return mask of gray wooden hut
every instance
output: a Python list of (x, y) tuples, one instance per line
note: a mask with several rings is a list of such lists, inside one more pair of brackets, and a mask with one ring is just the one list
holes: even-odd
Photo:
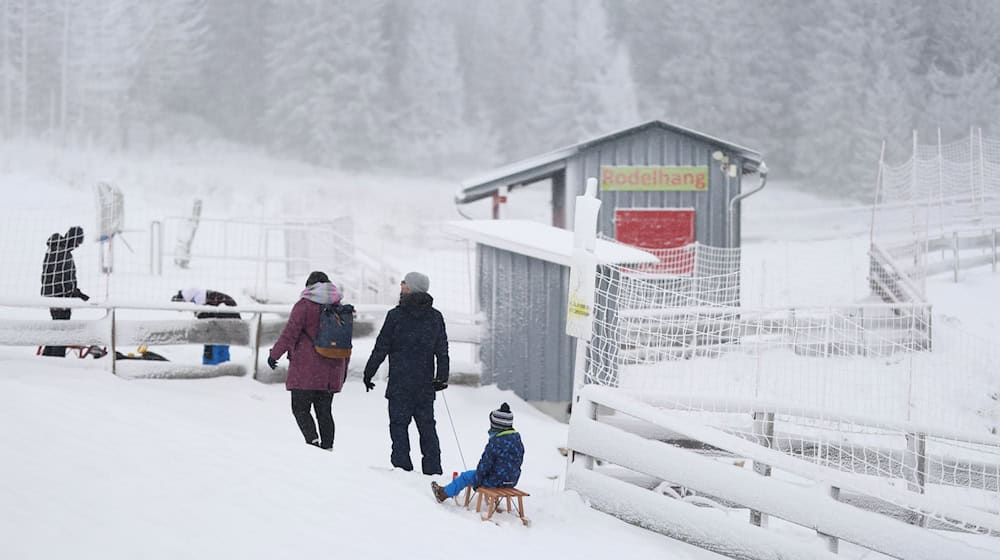
[[(758, 171), (762, 163), (761, 155), (754, 150), (679, 126), (655, 120), (502, 167), (465, 181), (454, 199), (458, 205), (492, 197), (495, 218), (504, 196), (516, 196), (516, 189), (547, 184), (551, 190), (552, 226), (572, 228), (574, 198), (584, 192), (587, 177), (601, 178), (599, 197), (603, 202), (598, 229), (601, 234), (641, 247), (664, 248), (692, 241), (715, 247), (739, 247), (740, 220), (737, 212), (729, 223), (729, 203), (743, 192), (743, 176)], [(651, 209), (672, 210), (667, 212), (647, 212)]]
[[(480, 346), (480, 357), (482, 364), (481, 383), (495, 383), (500, 389), (509, 389), (528, 401), (568, 402), (572, 396), (575, 341), (566, 334), (567, 301), (569, 286), (569, 268), (573, 244), (573, 232), (536, 222), (518, 220), (471, 220), (447, 223), (446, 230), (475, 242), (477, 262), (477, 306), (486, 318), (487, 332)], [(598, 239), (595, 253), (600, 265), (657, 262), (655, 257), (639, 249)]]
[[(602, 206), (598, 222), (598, 233), (644, 249), (666, 249), (695, 243), (716, 247), (739, 247), (740, 223), (737, 202), (756, 190), (743, 191), (744, 176), (766, 170), (759, 152), (693, 130), (655, 120), (503, 167), (464, 181), (455, 199), (456, 205), (491, 198), (496, 219), (505, 196), (515, 196), (518, 188), (551, 188), (551, 225), (509, 220), (468, 221), (451, 224), (454, 232), (476, 242), (478, 265), (478, 305), (487, 318), (488, 332), (480, 349), (483, 383), (494, 383), (530, 401), (567, 401), (571, 398), (574, 355), (574, 341), (565, 334), (566, 306), (572, 234), (566, 228), (572, 227), (575, 197), (584, 193), (587, 177), (599, 177)], [(597, 256), (604, 264), (656, 263), (650, 253), (599, 240)], [(696, 262), (692, 267), (663, 275), (662, 284), (680, 290), (701, 272)], [(613, 313), (618, 303), (608, 300), (605, 307)]]

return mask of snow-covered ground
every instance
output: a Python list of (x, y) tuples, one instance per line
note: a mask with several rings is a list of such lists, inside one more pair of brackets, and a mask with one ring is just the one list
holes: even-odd
[[(4, 482), (0, 524), (6, 558), (265, 558), (328, 555), (363, 558), (437, 558), (487, 549), (517, 550), (522, 558), (545, 558), (557, 553), (579, 558), (607, 558), (626, 551), (635, 557), (708, 558), (707, 554), (622, 523), (588, 508), (577, 496), (557, 491), (565, 460), (556, 449), (565, 442), (565, 428), (508, 393), (491, 388), (450, 387), (446, 395), (466, 462), (472, 463), (485, 445), (489, 411), (510, 401), (527, 449), (521, 486), (533, 494), (524, 504), (534, 526), (527, 528), (501, 515), (501, 526), (481, 522), (475, 513), (433, 500), (428, 483), (443, 478), (390, 470), (386, 402), (380, 392), (365, 393), (363, 384), (352, 380), (333, 403), (338, 436), (332, 454), (303, 444), (291, 416), (285, 388), (234, 378), (188, 381), (123, 381), (98, 370), (27, 359), (4, 361), (0, 385), (0, 447), (5, 451), (0, 476)], [(446, 470), (462, 470), (462, 462), (443, 399), (435, 404)]]
[[(445, 468), (450, 472), (474, 464), (486, 440), (487, 414), (505, 400), (511, 404), (528, 452), (520, 486), (533, 494), (524, 504), (533, 523), (530, 529), (502, 516), (500, 526), (479, 521), (475, 513), (433, 501), (427, 476), (387, 470), (389, 449), (385, 399), (352, 379), (333, 403), (339, 433), (332, 454), (303, 445), (292, 417), (285, 389), (240, 378), (181, 381), (125, 380), (108, 375), (100, 361), (37, 359), (30, 348), (0, 348), (0, 534), (5, 558), (266, 558), (324, 554), (379, 558), (439, 558), (459, 554), (509, 554), (525, 558), (607, 558), (611, 557), (716, 558), (711, 554), (631, 526), (590, 509), (576, 494), (560, 491), (565, 459), (556, 451), (566, 440), (566, 428), (511, 394), (492, 387), (448, 389), (436, 407)], [(55, 151), (43, 146), (0, 147), (0, 187), (10, 219), (1, 229), (0, 250), (8, 258), (7, 273), (17, 281), (2, 284), (6, 296), (34, 295), (46, 235), (76, 224), (93, 225), (92, 184), (110, 179), (125, 191), (127, 226), (143, 231), (152, 219), (189, 213), (193, 197), (204, 199), (206, 216), (255, 218), (354, 216), (356, 236), (402, 269), (434, 261), (446, 252), (427, 248), (427, 223), (459, 217), (450, 199), (459, 185), (453, 181), (335, 172), (212, 147), (164, 156), (131, 156)], [(850, 209), (828, 213), (830, 202), (771, 186), (745, 203), (747, 250), (766, 262), (810, 254), (805, 289), (788, 284), (787, 294), (852, 300), (866, 296), (863, 287), (836, 278), (861, 276), (864, 250), (865, 212)], [(988, 338), (996, 338), (1000, 298), (986, 297), (1000, 287), (1000, 278), (987, 270), (970, 272), (967, 281), (954, 286), (947, 277), (928, 280), (932, 301), (955, 322)], [(512, 194), (507, 217), (547, 220), (547, 192), (528, 189)], [(809, 219), (789, 220), (780, 214), (812, 209)], [(183, 348), (178, 355), (194, 361), (199, 348)], [(483, 218), (487, 210), (479, 205), (464, 211)], [(871, 558), (845, 545), (844, 556)], [(94, 248), (83, 247), (80, 259), (92, 261)], [(99, 285), (81, 269), (81, 281)], [(830, 288), (807, 285), (810, 277)]]

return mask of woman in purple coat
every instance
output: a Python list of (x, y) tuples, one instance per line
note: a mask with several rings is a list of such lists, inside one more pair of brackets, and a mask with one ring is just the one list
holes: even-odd
[[(292, 411), (307, 444), (330, 450), (333, 446), (335, 426), (332, 414), (332, 396), (342, 390), (346, 377), (349, 358), (327, 358), (317, 353), (313, 345), (319, 330), (321, 305), (339, 304), (342, 298), (340, 291), (323, 272), (315, 271), (309, 275), (299, 301), (293, 306), (287, 323), (275, 345), (271, 348), (267, 362), (272, 369), (277, 368), (277, 360), (288, 352), (289, 365), (286, 387), (291, 393), (291, 405)], [(315, 411), (315, 422), (310, 409)], [(316, 427), (317, 421), (319, 428), (318, 436)]]

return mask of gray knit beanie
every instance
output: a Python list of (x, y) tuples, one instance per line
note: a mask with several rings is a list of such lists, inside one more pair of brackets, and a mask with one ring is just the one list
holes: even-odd
[(503, 431), (511, 429), (513, 426), (513, 415), (508, 404), (504, 402), (499, 409), (495, 410), (490, 413), (490, 420), (491, 428)]
[(410, 272), (405, 275), (404, 280), (403, 280), (409, 288), (411, 293), (426, 293), (429, 289), (429, 278), (424, 274), (417, 272)]

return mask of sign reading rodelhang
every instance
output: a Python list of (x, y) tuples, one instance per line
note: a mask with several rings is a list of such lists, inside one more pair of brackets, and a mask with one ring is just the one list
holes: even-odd
[(708, 191), (708, 168), (695, 166), (601, 166), (601, 191)]

